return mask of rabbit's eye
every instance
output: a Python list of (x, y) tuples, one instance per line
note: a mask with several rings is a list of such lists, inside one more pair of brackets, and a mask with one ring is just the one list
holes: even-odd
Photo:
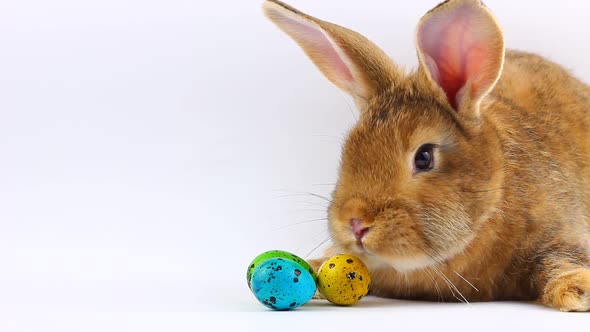
[(427, 172), (433, 169), (434, 163), (434, 151), (435, 145), (431, 144), (425, 144), (420, 147), (417, 151), (414, 158), (414, 168), (415, 172)]

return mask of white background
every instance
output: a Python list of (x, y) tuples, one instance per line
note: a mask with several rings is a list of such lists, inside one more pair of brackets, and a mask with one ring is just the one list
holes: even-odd
[[(339, 308), (318, 301), (287, 313), (270, 312), (256, 302), (245, 284), (245, 270), (250, 260), (263, 250), (286, 249), (306, 258), (319, 256), (322, 249), (314, 250), (327, 236), (324, 221), (304, 222), (325, 217), (325, 201), (302, 193), (328, 195), (336, 178), (341, 140), (357, 117), (350, 99), (330, 85), (290, 39), (264, 18), (260, 9), (262, 1), (132, 0), (1, 0), (0, 5), (0, 331), (208, 331), (207, 323), (244, 330), (281, 326), (286, 330), (313, 327), (357, 327), (366, 330), (498, 330), (575, 328), (584, 330), (590, 326), (590, 314), (562, 314), (531, 304), (500, 303), (482, 304), (428, 304), (368, 298), (352, 308)], [(538, 52), (568, 67), (580, 78), (590, 82), (589, 2), (580, 0), (544, 1), (487, 0), (505, 31), (508, 47)], [(416, 65), (413, 34), (417, 20), (438, 1), (380, 0), (354, 1), (332, 0), (292, 0), (290, 4), (313, 15), (359, 31), (377, 43), (400, 64), (410, 69)]]

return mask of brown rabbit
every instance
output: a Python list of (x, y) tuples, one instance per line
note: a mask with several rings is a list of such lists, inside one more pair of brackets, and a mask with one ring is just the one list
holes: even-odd
[(590, 311), (590, 88), (557, 65), (533, 54), (505, 50), (502, 32), (489, 10), (478, 0), (450, 0), (442, 3), (425, 15), (418, 24), (416, 38), (419, 67), (415, 72), (405, 73), (378, 47), (356, 32), (309, 16), (276, 0), (269, 0), (263, 5), (266, 15), (295, 40), (330, 81), (353, 97), (360, 111), (359, 121), (349, 134), (343, 149), (339, 177), (329, 209), (329, 228), (334, 244), (325, 256), (341, 252), (360, 256), (372, 271), (371, 294), (384, 297), (452, 301), (531, 300), (565, 311)]

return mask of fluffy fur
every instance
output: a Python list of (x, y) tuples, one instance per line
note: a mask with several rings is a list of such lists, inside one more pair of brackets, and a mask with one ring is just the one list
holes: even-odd
[[(349, 134), (343, 149), (339, 177), (328, 212), (333, 246), (326, 254), (349, 253), (359, 256), (368, 264), (372, 274), (371, 293), (383, 297), (452, 301), (535, 300), (563, 311), (590, 311), (590, 88), (559, 66), (534, 54), (505, 50), (501, 31), (489, 10), (478, 0), (452, 0), (444, 2), (424, 16), (417, 28), (416, 42), (420, 66), (414, 73), (404, 73), (376, 46), (355, 32), (304, 14), (278, 1), (271, 0), (263, 5), (266, 15), (295, 40), (318, 67), (331, 81), (354, 97), (360, 110), (360, 119)], [(434, 169), (428, 173), (413, 171), (413, 159), (417, 149), (424, 144), (434, 144)], [(353, 219), (360, 220), (366, 234), (360, 240), (354, 235)], [(322, 259), (313, 262), (318, 267)]]

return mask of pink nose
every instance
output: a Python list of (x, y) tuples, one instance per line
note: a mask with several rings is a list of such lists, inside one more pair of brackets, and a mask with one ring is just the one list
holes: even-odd
[(367, 227), (363, 227), (363, 222), (361, 219), (355, 218), (351, 218), (350, 221), (351, 228), (357, 240), (361, 240), (365, 235), (368, 232), (369, 228)]

